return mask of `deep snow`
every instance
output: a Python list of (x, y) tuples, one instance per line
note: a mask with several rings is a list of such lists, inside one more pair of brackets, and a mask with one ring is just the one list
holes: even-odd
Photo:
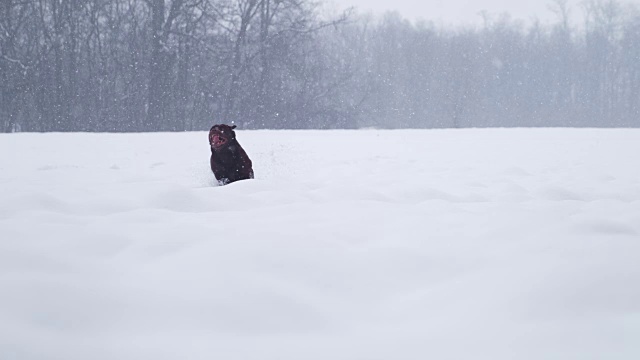
[(553, 359), (640, 359), (640, 130), (547, 129), (472, 129), (423, 131), (238, 131), (238, 139), (253, 160), (256, 179), (217, 188), (208, 167), (207, 133), (107, 134), (3, 134), (0, 142), (0, 359), (154, 359), (296, 360)]

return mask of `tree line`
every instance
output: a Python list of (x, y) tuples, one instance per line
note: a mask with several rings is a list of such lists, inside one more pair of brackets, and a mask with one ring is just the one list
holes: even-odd
[(527, 25), (504, 16), (494, 17), (484, 14), (484, 25), (473, 27), (443, 28), (426, 21), (411, 22), (392, 12), (378, 18), (353, 12), (327, 13), (319, 2), (307, 0), (1, 0), (0, 5), (0, 131), (176, 131), (208, 129), (213, 123), (234, 123), (245, 128), (414, 128), (510, 126), (640, 126), (640, 13), (634, 5), (616, 0), (589, 0), (582, 3), (583, 25), (573, 26), (570, 17), (577, 9), (570, 9), (566, 0), (551, 0), (549, 8), (557, 14), (557, 21), (549, 26), (536, 22)]

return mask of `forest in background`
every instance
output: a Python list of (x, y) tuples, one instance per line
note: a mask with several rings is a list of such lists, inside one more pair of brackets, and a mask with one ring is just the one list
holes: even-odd
[[(376, 17), (351, 11), (342, 13), (328, 12), (321, 2), (305, 0), (1, 0), (0, 5), (0, 132), (35, 131), (89, 131), (110, 132), (207, 130), (213, 123), (234, 123), (246, 129), (421, 128), (558, 126), (577, 127), (640, 127), (640, 12), (633, 4), (615, 0), (586, 0), (577, 8), (569, 8), (566, 0), (549, 1), (549, 7), (558, 16), (554, 24), (527, 23), (485, 13), (483, 26), (446, 28), (429, 21), (411, 22), (392, 12)], [(571, 17), (580, 14), (580, 26), (572, 25)]]

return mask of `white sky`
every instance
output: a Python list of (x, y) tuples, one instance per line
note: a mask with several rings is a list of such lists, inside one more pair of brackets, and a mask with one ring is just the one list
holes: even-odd
[[(496, 15), (505, 12), (510, 13), (513, 18), (529, 21), (536, 17), (543, 22), (555, 21), (556, 17), (548, 8), (552, 0), (421, 0), (333, 0), (340, 7), (355, 6), (361, 12), (370, 11), (377, 14), (390, 10), (397, 10), (402, 16), (411, 20), (422, 19), (434, 21), (445, 25), (482, 24), (480, 11), (485, 10), (490, 14)], [(582, 8), (578, 5), (582, 0), (568, 0), (572, 10), (571, 15), (573, 22), (582, 17)], [(640, 0), (622, 1), (632, 3), (640, 3)]]

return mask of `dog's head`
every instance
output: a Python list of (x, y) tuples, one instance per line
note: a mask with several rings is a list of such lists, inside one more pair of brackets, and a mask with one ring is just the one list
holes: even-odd
[(212, 127), (209, 132), (209, 141), (211, 148), (216, 150), (221, 149), (229, 145), (231, 141), (235, 140), (235, 132), (232, 130), (236, 128), (236, 124), (231, 126), (224, 124), (219, 124)]

